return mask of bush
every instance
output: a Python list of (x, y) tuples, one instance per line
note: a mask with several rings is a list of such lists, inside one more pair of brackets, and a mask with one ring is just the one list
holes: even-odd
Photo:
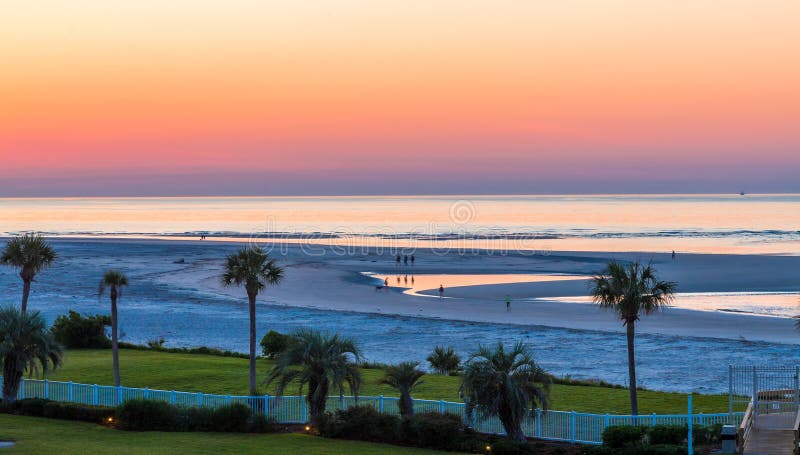
[(442, 414), (434, 412), (416, 414), (409, 419), (405, 420), (403, 426), (405, 438), (410, 442), (420, 447), (442, 450), (456, 450), (464, 434), (464, 425), (460, 416), (449, 413)]
[(262, 414), (256, 414), (249, 419), (248, 426), (248, 432), (253, 433), (273, 433), (278, 431), (278, 425), (274, 417), (268, 417)]
[(118, 407), (117, 414), (120, 429), (130, 431), (177, 431), (179, 427), (178, 409), (165, 402), (153, 400), (135, 399), (137, 400), (128, 400)]
[(103, 315), (87, 316), (85, 317), (74, 311), (69, 311), (68, 315), (64, 315), (58, 316), (50, 330), (56, 340), (66, 348), (90, 348), (94, 349), (111, 347), (111, 342), (105, 334), (105, 327), (110, 325), (110, 317)]
[(45, 406), (49, 400), (38, 398), (30, 398), (19, 400), (13, 403), (12, 408), (14, 412), (22, 415), (39, 417), (43, 416)]
[(115, 417), (116, 412), (115, 408), (98, 406), (92, 406), (75, 403), (66, 403), (51, 401), (45, 404), (43, 411), (43, 417), (50, 418), (67, 420), (82, 421), (94, 423), (102, 423), (109, 422), (109, 419)]
[(224, 406), (214, 409), (212, 415), (213, 431), (218, 432), (248, 432), (251, 413), (251, 407), (240, 403), (235, 403), (230, 405)]
[(461, 359), (452, 347), (436, 346), (431, 354), (426, 359), (437, 373), (444, 375), (454, 375), (459, 371), (461, 363)]
[(721, 436), (723, 424), (719, 423), (714, 425), (694, 427), (693, 430), (693, 442), (698, 445), (716, 445), (721, 443)]
[(687, 455), (687, 448), (682, 446), (670, 445), (650, 445), (646, 446), (630, 446), (623, 448), (614, 449), (604, 446), (585, 446), (581, 448), (581, 455)]
[(511, 441), (507, 439), (500, 439), (491, 444), (491, 453), (494, 455), (519, 455), (536, 454), (537, 452), (531, 444), (526, 442), (521, 442)]
[(688, 427), (683, 425), (657, 425), (647, 428), (647, 439), (649, 444), (654, 445), (662, 444), (677, 445), (683, 444), (687, 437), (688, 433)]
[(374, 442), (395, 443), (400, 441), (400, 418), (396, 416), (382, 413), (370, 406), (355, 406), (344, 410), (340, 410), (333, 414), (327, 413), (320, 422), (319, 434), (323, 437), (358, 440)]
[(283, 352), (292, 344), (294, 340), (292, 336), (280, 333), (271, 329), (261, 340), (260, 343), (264, 357), (269, 359), (273, 359)]
[(634, 426), (609, 426), (603, 432), (602, 437), (603, 445), (613, 449), (616, 449), (631, 445), (637, 445), (642, 443), (645, 434), (646, 428)]

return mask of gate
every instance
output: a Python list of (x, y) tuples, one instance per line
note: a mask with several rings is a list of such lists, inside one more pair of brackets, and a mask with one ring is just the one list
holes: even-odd
[(741, 411), (746, 409), (752, 402), (753, 424), (754, 428), (793, 428), (797, 414), (800, 409), (800, 367), (774, 366), (729, 366), (729, 412)]

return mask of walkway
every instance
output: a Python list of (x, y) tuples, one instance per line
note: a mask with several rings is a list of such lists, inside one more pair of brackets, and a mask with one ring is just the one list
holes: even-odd
[(793, 423), (787, 423), (794, 420), (794, 413), (760, 414), (757, 419), (757, 427), (753, 429), (745, 444), (744, 451), (744, 455), (793, 455), (794, 435), (793, 430), (789, 429)]

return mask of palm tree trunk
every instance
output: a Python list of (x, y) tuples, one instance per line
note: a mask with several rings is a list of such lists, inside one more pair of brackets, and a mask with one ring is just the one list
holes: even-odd
[(249, 330), (250, 334), (249, 343), (249, 367), (250, 389), (250, 395), (254, 397), (257, 393), (256, 388), (256, 295), (248, 292), (249, 302)]
[(21, 311), (23, 314), (26, 313), (28, 299), (29, 297), (31, 285), (31, 280), (23, 278), (23, 291), (21, 305)]
[(309, 388), (309, 414), (310, 422), (312, 427), (319, 428), (320, 419), (325, 412), (329, 386), (327, 380), (324, 379), (318, 383), (316, 389)]
[(635, 321), (628, 321), (626, 325), (627, 331), (628, 368), (629, 370), (629, 385), (631, 409), (632, 415), (638, 415), (638, 409), (637, 388), (636, 379), (634, 342), (635, 334)]
[(6, 361), (4, 364), (3, 378), (2, 395), (3, 404), (4, 403), (8, 404), (16, 401), (22, 377), (22, 373), (10, 362)]
[(401, 416), (405, 418), (409, 418), (413, 417), (414, 412), (413, 405), (413, 400), (410, 394), (406, 393), (402, 393), (400, 400), (400, 410)]
[(118, 329), (117, 306), (117, 294), (116, 290), (112, 288), (111, 293), (111, 309), (112, 343), (113, 370), (114, 376), (115, 386), (119, 387), (121, 384), (119, 366), (118, 343)]
[(520, 422), (515, 422), (513, 418), (508, 417), (504, 418), (501, 417), (501, 422), (503, 425), (506, 432), (507, 438), (513, 441), (520, 442), (524, 442), (526, 439), (524, 434), (521, 428)]

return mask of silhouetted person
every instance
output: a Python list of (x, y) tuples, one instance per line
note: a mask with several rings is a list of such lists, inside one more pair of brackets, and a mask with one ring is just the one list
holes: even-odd
[(401, 258), (399, 254), (396, 257), (396, 266), (400, 267)]
[(404, 255), (404, 265), (407, 266), (408, 264), (408, 255)]
[(408, 275), (405, 275), (404, 278), (404, 283), (407, 284), (408, 282)]
[(510, 311), (511, 301), (510, 296), (508, 295), (506, 295), (505, 299), (507, 311)]
[(676, 258), (676, 254), (674, 250), (672, 252), (672, 260), (675, 260)]
[(444, 294), (444, 288), (442, 284), (440, 284), (439, 291), (439, 295), (440, 299), (442, 299)]
[(412, 268), (414, 266), (415, 258), (416, 257), (412, 254), (410, 259), (411, 261)]

